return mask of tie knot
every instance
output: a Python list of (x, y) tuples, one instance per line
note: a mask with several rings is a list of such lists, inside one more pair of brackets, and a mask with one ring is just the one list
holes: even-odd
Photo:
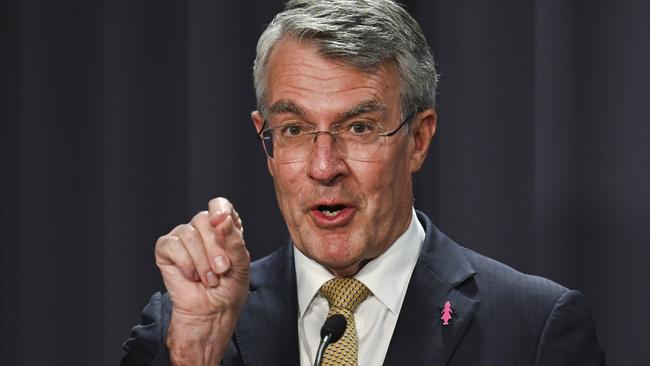
[(331, 308), (342, 308), (354, 313), (361, 302), (365, 300), (370, 294), (370, 290), (361, 282), (353, 278), (335, 278), (328, 281), (320, 287), (320, 292), (327, 300)]

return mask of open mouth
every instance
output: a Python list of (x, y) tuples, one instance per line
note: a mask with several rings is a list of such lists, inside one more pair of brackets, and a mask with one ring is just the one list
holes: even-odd
[(319, 205), (316, 209), (325, 215), (325, 216), (332, 217), (336, 216), (340, 211), (346, 208), (346, 206), (342, 205)]
[(316, 225), (321, 228), (328, 229), (332, 229), (344, 226), (351, 222), (351, 221), (355, 215), (356, 210), (354, 206), (343, 203), (331, 203), (329, 204), (316, 204), (310, 209), (310, 214)]

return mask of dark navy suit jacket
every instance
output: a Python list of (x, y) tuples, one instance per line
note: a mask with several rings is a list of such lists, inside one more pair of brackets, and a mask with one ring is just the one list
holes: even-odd
[[(425, 228), (426, 234), (422, 249), (408, 286), (405, 298), (390, 344), (384, 365), (431, 365), (556, 366), (605, 365), (604, 353), (597, 340), (595, 326), (589, 306), (581, 293), (570, 290), (544, 278), (523, 274), (507, 266), (458, 245), (436, 229), (425, 215), (418, 211), (418, 218)], [(299, 365), (299, 347), (297, 331), (298, 307), (295, 272), (291, 243), (274, 253), (252, 264), (250, 277), (251, 289), (239, 319), (231, 342), (221, 363), (226, 366)], [(156, 293), (144, 309), (142, 323), (134, 327), (131, 337), (124, 343), (125, 354), (121, 365), (169, 365), (165, 337), (171, 313), (171, 304), (167, 295)], [(450, 301), (453, 311), (452, 318), (446, 326), (442, 325), (441, 312), (446, 301)]]

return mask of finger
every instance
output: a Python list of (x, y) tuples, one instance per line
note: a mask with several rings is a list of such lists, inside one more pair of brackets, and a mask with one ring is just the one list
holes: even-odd
[(216, 235), (217, 242), (224, 248), (229, 258), (233, 262), (231, 266), (240, 265), (248, 265), (250, 261), (250, 257), (245, 245), (242, 232), (235, 225), (231, 216), (229, 215), (220, 223), (215, 227), (214, 231)]
[(169, 235), (168, 233), (167, 235), (176, 236), (182, 229), (186, 224), (180, 224), (170, 231)]
[(211, 220), (210, 222), (212, 226), (215, 226), (222, 222), (228, 214), (232, 215), (235, 226), (239, 229), (243, 231), (243, 227), (241, 218), (238, 213), (233, 206), (227, 199), (222, 197), (219, 197), (214, 199), (209, 202), (209, 212)]
[(201, 278), (201, 280), (207, 287), (216, 287), (219, 283), (219, 278), (212, 270), (205, 250), (203, 241), (198, 231), (191, 225), (185, 225), (176, 235), (181, 241), (194, 262), (194, 265)]
[(233, 207), (232, 211), (232, 215), (235, 226), (243, 233), (243, 227), (241, 218), (238, 213)]
[(170, 235), (166, 235), (158, 239), (155, 249), (156, 263), (159, 267), (173, 265), (180, 269), (184, 277), (192, 281), (200, 281), (196, 271), (194, 263), (190, 255), (182, 244), (178, 237)]
[(210, 222), (212, 226), (216, 226), (225, 219), (225, 217), (232, 214), (233, 208), (232, 204), (225, 198), (219, 197), (209, 201), (208, 205), (208, 209), (210, 218)]
[(203, 211), (198, 214), (192, 219), (191, 224), (199, 233), (203, 241), (205, 250), (212, 269), (218, 276), (226, 273), (230, 267), (230, 262), (224, 248), (218, 244), (214, 229), (210, 224), (209, 212)]
[[(167, 237), (172, 237), (175, 239), (173, 240), (178, 240), (178, 239), (179, 238), (175, 237), (185, 225), (186, 224), (181, 224), (179, 225), (178, 225), (167, 234)], [(199, 282), (202, 280), (201, 279), (196, 269), (194, 269), (191, 276), (190, 277), (184, 276), (192, 280), (195, 282)], [(183, 244), (180, 241), (179, 242), (179, 244)], [(193, 261), (192, 264), (193, 266)]]

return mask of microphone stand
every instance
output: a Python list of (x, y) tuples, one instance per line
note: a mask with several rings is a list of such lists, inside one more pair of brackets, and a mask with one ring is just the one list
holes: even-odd
[(321, 339), (317, 352), (314, 364), (314, 366), (320, 366), (322, 362), (323, 355), (326, 348), (331, 343), (331, 334), (327, 334), (326, 336)]
[(331, 344), (339, 340), (345, 331), (347, 325), (347, 321), (343, 315), (339, 314), (335, 314), (326, 319), (326, 320), (320, 331), (321, 335), (321, 340), (319, 345), (314, 363), (314, 366), (320, 366), (321, 364), (325, 349)]

